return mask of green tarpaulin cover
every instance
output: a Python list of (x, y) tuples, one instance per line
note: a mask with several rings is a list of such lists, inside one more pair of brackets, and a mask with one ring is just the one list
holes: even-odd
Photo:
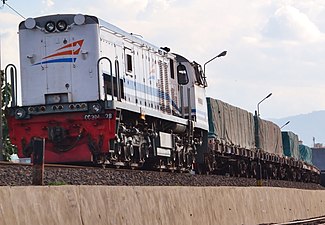
[(297, 160), (299, 160), (299, 140), (298, 136), (294, 133), (290, 131), (283, 131), (282, 134), (283, 152), (285, 156), (291, 157)]
[(215, 99), (211, 98), (207, 98), (207, 102), (209, 123), (209, 136), (215, 138), (221, 143), (226, 144), (230, 146), (235, 146), (248, 149), (255, 149), (254, 123), (254, 118), (252, 114), (247, 111), (231, 105), (220, 100)]
[(300, 160), (302, 160), (310, 164), (312, 164), (312, 149), (310, 147), (303, 145), (300, 144), (299, 147), (300, 156)]

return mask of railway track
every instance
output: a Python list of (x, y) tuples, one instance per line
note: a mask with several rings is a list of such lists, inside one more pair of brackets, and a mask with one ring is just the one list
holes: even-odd
[(307, 219), (292, 221), (291, 222), (277, 223), (259, 224), (262, 225), (324, 225), (325, 223), (325, 216), (321, 216), (319, 217), (309, 218)]
[[(134, 168), (131, 169), (127, 168), (119, 168), (109, 167), (101, 165), (81, 165), (63, 164), (44, 164), (45, 169), (53, 168), (62, 169), (91, 169), (95, 170), (102, 169), (108, 170), (125, 171), (125, 172), (134, 170)], [(34, 165), (31, 163), (21, 163), (9, 162), (1, 161), (0, 163), (0, 167), (13, 166), (11, 167), (20, 166), (31, 167)], [(139, 170), (137, 171), (141, 171), (143, 170)]]
[[(91, 167), (89, 166), (77, 165), (61, 164), (44, 164), (45, 167), (50, 168), (78, 168), (83, 169)], [(0, 167), (7, 166), (25, 166), (30, 167), (34, 165), (31, 163), (20, 163), (10, 162), (0, 161)], [(91, 168), (95, 168), (97, 167), (93, 167)]]
[[(175, 173), (154, 171), (108, 168), (74, 165), (45, 164), (44, 177), (44, 181), (45, 185), (49, 185), (58, 182), (71, 185), (103, 185), (126, 186), (248, 186), (256, 186), (256, 179), (252, 178), (234, 177), (215, 175), (194, 175), (190, 173)], [(8, 185), (13, 186), (21, 186), (32, 185), (32, 164), (18, 163), (0, 162), (0, 186), (4, 186)], [(318, 184), (310, 183), (302, 183), (277, 180), (263, 180), (263, 186), (291, 188), (308, 189), (320, 189), (325, 190), (325, 188)]]

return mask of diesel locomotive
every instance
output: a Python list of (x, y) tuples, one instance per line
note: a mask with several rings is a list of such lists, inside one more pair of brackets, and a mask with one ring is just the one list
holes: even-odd
[(243, 129), (235, 125), (232, 129), (243, 138), (248, 135), (247, 144), (224, 138), (216, 128), (226, 121), (215, 118), (222, 118), (220, 110), (213, 110), (210, 100), (206, 98), (205, 90), (207, 83), (201, 65), (178, 54), (172, 53), (168, 47), (157, 47), (140, 38), (94, 16), (78, 14), (60, 14), (27, 19), (19, 24), (20, 74), (20, 87), (12, 82), (13, 99), (17, 99), (17, 95), (21, 95), (21, 103), (15, 100), (8, 109), (7, 116), (11, 141), (18, 149), (18, 157), (29, 157), (33, 152), (33, 143), (36, 137), (45, 139), (45, 163), (89, 163), (136, 168), (146, 166), (157, 169), (184, 171), (233, 173), (238, 175), (255, 176), (258, 165), (262, 165), (265, 176), (276, 177), (289, 171), (302, 175), (308, 173), (308, 177), (317, 177), (317, 169), (308, 163), (295, 159), (288, 159), (280, 149), (282, 141), (277, 139), (277, 150), (273, 150), (274, 145), (265, 145), (257, 128), (262, 124), (261, 119), (248, 113), (244, 122), (247, 126)]

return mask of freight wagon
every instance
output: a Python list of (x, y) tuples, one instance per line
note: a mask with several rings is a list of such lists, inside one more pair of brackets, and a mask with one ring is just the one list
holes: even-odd
[(236, 176), (256, 177), (259, 172), (264, 179), (285, 179), (290, 180), (317, 181), (319, 174), (318, 169), (312, 165), (307, 156), (308, 154), (298, 150), (299, 143), (297, 135), (292, 132), (281, 132), (280, 127), (270, 121), (264, 120), (258, 116), (247, 111), (231, 105), (220, 100), (211, 98), (207, 98), (208, 113), (209, 121), (208, 151), (205, 155), (205, 162), (206, 170), (213, 173), (228, 174)]

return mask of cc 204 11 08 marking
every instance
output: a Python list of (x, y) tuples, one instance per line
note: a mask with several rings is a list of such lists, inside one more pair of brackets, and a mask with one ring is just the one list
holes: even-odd
[(111, 113), (106, 113), (104, 114), (88, 114), (84, 115), (84, 120), (91, 120), (106, 119), (113, 119), (113, 114)]

